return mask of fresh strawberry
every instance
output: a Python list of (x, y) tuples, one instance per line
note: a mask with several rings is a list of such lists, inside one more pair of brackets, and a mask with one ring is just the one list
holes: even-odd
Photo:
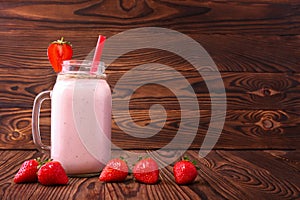
[(50, 161), (46, 163), (38, 170), (38, 180), (41, 184), (46, 185), (64, 185), (68, 183), (68, 177), (66, 174), (64, 169), (61, 164), (57, 161)]
[(39, 164), (39, 160), (35, 159), (31, 159), (24, 162), (17, 173), (14, 178), (14, 182), (17, 183), (34, 182), (38, 181), (37, 180), (37, 175)]
[(101, 181), (108, 182), (121, 182), (125, 180), (128, 174), (128, 168), (127, 163), (123, 160), (119, 158), (115, 158), (115, 159), (110, 160), (102, 171), (99, 177), (100, 182)]
[(198, 174), (197, 172), (197, 168), (195, 167), (194, 163), (190, 161), (186, 158), (184, 158), (184, 160), (179, 161), (174, 165), (173, 172), (174, 173), (175, 181), (178, 184), (188, 184), (193, 183), (196, 178)]
[(151, 158), (146, 158), (141, 160), (136, 163), (133, 169), (133, 174), (136, 180), (143, 183), (150, 184), (156, 184), (159, 178), (159, 173), (158, 166), (156, 162), (156, 161)]
[(60, 72), (62, 69), (62, 63), (64, 60), (68, 60), (72, 58), (73, 52), (72, 47), (70, 42), (66, 41), (65, 42), (63, 36), (60, 40), (54, 41), (48, 46), (47, 52), (48, 58), (55, 72)]

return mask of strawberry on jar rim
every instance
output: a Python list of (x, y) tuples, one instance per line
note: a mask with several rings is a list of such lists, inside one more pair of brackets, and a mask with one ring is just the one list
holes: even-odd
[(59, 73), (62, 69), (62, 64), (64, 60), (68, 60), (72, 58), (73, 54), (72, 46), (70, 42), (64, 40), (63, 36), (60, 40), (53, 41), (48, 47), (47, 52), (48, 58), (55, 72)]

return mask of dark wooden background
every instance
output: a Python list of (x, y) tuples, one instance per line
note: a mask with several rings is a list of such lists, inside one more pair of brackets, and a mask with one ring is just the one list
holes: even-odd
[[(35, 149), (31, 134), (31, 115), (34, 97), (40, 92), (51, 89), (55, 83), (56, 75), (51, 68), (47, 59), (46, 50), (49, 43), (63, 36), (73, 44), (74, 58), (83, 59), (94, 48), (99, 34), (109, 37), (132, 28), (151, 26), (169, 28), (186, 34), (201, 44), (213, 58), (222, 76), (227, 94), (227, 114), (223, 132), (215, 148), (220, 149), (299, 149), (300, 139), (300, 65), (300, 2), (296, 0), (266, 0), (252, 1), (244, 0), (232, 1), (162, 0), (129, 0), (77, 1), (73, 0), (61, 1), (13, 1), (0, 1), (0, 149)], [(136, 122), (142, 124), (149, 123), (148, 107), (155, 103), (161, 103), (167, 110), (168, 118), (163, 130), (153, 137), (145, 139), (134, 138), (126, 134), (113, 122), (113, 142), (123, 148), (139, 148), (144, 149), (159, 148), (167, 144), (176, 134), (180, 121), (179, 105), (174, 95), (167, 89), (157, 85), (147, 85), (136, 91), (131, 100), (131, 115)], [(191, 84), (196, 92), (201, 106), (201, 120), (198, 133), (191, 148), (198, 149), (206, 133), (210, 120), (210, 98), (204, 81), (189, 64), (171, 53), (150, 49), (146, 49), (125, 54), (107, 69), (109, 83), (113, 89), (116, 82), (126, 71), (138, 65), (153, 62), (159, 62), (170, 66), (182, 73)], [(49, 142), (50, 124), (49, 105), (44, 105), (42, 114), (41, 125), (45, 142)], [(122, 102), (122, 95), (115, 100)]]

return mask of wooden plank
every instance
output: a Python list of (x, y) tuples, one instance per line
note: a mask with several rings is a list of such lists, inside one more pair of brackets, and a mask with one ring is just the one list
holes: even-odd
[[(275, 149), (294, 149), (299, 147), (299, 136), (297, 130), (299, 125), (298, 114), (287, 111), (269, 111), (229, 110), (227, 112), (224, 127), (215, 148), (238, 149), (253, 149), (257, 148), (266, 149), (270, 148)], [(189, 144), (187, 140), (183, 140), (179, 143), (174, 144), (172, 140), (178, 133), (179, 127), (182, 125), (187, 137), (193, 137), (193, 132), (190, 128), (190, 123), (195, 115), (191, 114), (189, 119), (181, 119), (179, 111), (171, 111), (172, 113), (163, 126), (162, 130), (157, 132), (157, 134), (151, 137), (142, 138), (134, 137), (132, 133), (139, 133), (131, 124), (132, 121), (126, 117), (121, 118), (123, 112), (118, 112), (118, 117), (120, 121), (117, 125), (114, 119), (113, 127), (113, 142), (117, 145), (124, 148), (161, 148), (170, 143), (171, 141), (175, 148), (183, 148)], [(208, 148), (208, 146), (202, 145), (204, 138), (208, 133), (207, 133), (211, 115), (210, 112), (205, 110), (200, 112), (200, 122), (197, 134), (190, 147), (198, 149), (199, 147)], [(130, 113), (134, 121), (141, 126), (149, 125), (152, 122), (151, 128), (161, 127), (161, 123), (164, 122), (163, 118), (150, 120), (148, 112), (142, 111)], [(212, 126), (212, 131), (208, 137), (218, 137), (218, 130)], [(213, 119), (216, 122), (221, 121), (220, 115)], [(132, 130), (132, 132), (126, 132), (122, 130)], [(146, 130), (144, 135), (147, 136)]]
[[(296, 72), (300, 72), (299, 66), (300, 40), (298, 36), (291, 36), (287, 37), (283, 36), (229, 35), (207, 35), (200, 33), (186, 34), (203, 46), (212, 58), (221, 72), (285, 72), (289, 73)], [(48, 76), (55, 74), (49, 69), (50, 65), (47, 58), (46, 50), (50, 42), (64, 36), (66, 40), (71, 41), (73, 45), (75, 59), (85, 59), (95, 46), (97, 41), (97, 35), (102, 34), (108, 37), (121, 32), (104, 32), (95, 28), (95, 30), (82, 31), (66, 30), (36, 30), (33, 33), (32, 30), (17, 30), (0, 32), (0, 66), (9, 69), (22, 68), (25, 73), (29, 73), (30, 69), (35, 69), (36, 74)], [(172, 67), (179, 71), (196, 70), (189, 63), (178, 55), (166, 51), (160, 50), (160, 43), (158, 43), (156, 49), (139, 49), (121, 56), (109, 67), (110, 70), (117, 71), (122, 71), (131, 69), (132, 67), (147, 63), (153, 63), (158, 62)], [(178, 49), (182, 46), (176, 37), (168, 39), (178, 44)], [(120, 49), (127, 49), (130, 44), (126, 43), (119, 46), (116, 52)], [(105, 46), (110, 52), (115, 52), (110, 46)]]
[[(197, 152), (190, 152), (193, 156), (193, 158), (198, 160), (200, 163), (202, 175), (206, 177), (210, 177), (210, 184), (219, 184), (224, 179), (228, 181), (233, 185), (238, 188), (249, 197), (244, 199), (254, 199), (258, 197), (261, 199), (293, 199), (299, 197), (299, 169), (291, 168), (286, 164), (276, 160), (271, 155), (267, 155), (260, 151), (212, 151), (208, 156), (203, 159), (199, 159)], [(214, 176), (212, 171), (217, 172), (218, 176)], [(263, 163), (260, 156), (264, 156)], [(228, 188), (224, 191), (233, 191)], [(285, 166), (283, 168), (279, 166)], [(287, 169), (289, 170), (282, 170)]]
[[(211, 112), (208, 110), (200, 110), (200, 121), (196, 137), (194, 134), (191, 123), (195, 115), (191, 112), (190, 117), (182, 119), (180, 110), (167, 110), (167, 119), (165, 124), (163, 115), (150, 121), (149, 110), (131, 110), (131, 115), (132, 119), (129, 119), (124, 111), (116, 112), (112, 122), (112, 142), (121, 148), (130, 149), (154, 149), (161, 148), (169, 144), (178, 133), (179, 127), (186, 131), (184, 134), (193, 141), (191, 145), (189, 140), (181, 140), (180, 143), (172, 143), (174, 148), (182, 149), (187, 147), (197, 149), (201, 146), (208, 149), (208, 146), (202, 145), (203, 140), (207, 133), (211, 118)], [(298, 129), (300, 122), (299, 112), (280, 110), (275, 111), (261, 110), (229, 110), (226, 115), (224, 127), (219, 139), (215, 147), (217, 149), (269, 149), (295, 149), (299, 148), (299, 134)], [(32, 142), (31, 131), (31, 110), (16, 109), (0, 109), (2, 114), (0, 122), (0, 130), (1, 136), (0, 145), (0, 149), (34, 149), (35, 147)], [(44, 143), (50, 144), (50, 109), (43, 109), (41, 115), (41, 130)], [(152, 123), (150, 127), (154, 130), (159, 127), (163, 128), (158, 130), (154, 136), (149, 136), (149, 131), (144, 131), (144, 138), (134, 135), (141, 132), (136, 130), (132, 123), (142, 126), (147, 126)], [(217, 129), (212, 126), (210, 137), (217, 137)], [(213, 120), (216, 122), (221, 121), (221, 117), (217, 116)], [(123, 130), (131, 130), (129, 133)], [(118, 124), (115, 122), (118, 117)]]
[(52, 71), (51, 69), (45, 70), (44, 69), (45, 73), (41, 74), (36, 70), (23, 70), (22, 68), (18, 68), (13, 70), (8, 68), (0, 68), (0, 83), (1, 84), (0, 91), (1, 94), (0, 99), (0, 104), (1, 108), (7, 107), (20, 108), (28, 108), (33, 106), (33, 101), (37, 94), (43, 91), (52, 89), (56, 79), (56, 75), (50, 71)]
[(271, 155), (277, 159), (290, 165), (296, 168), (296, 169), (300, 169), (300, 152), (298, 147), (296, 151), (275, 151), (269, 150), (263, 151), (266, 153)]
[[(34, 148), (32, 138), (31, 131), (32, 133), (31, 119), (32, 115), (31, 110), (26, 110), (18, 108), (13, 108), (9, 109), (0, 109), (1, 116), (0, 121), (0, 133), (1, 143), (0, 148), (3, 149), (17, 148), (18, 149), (30, 149)], [(41, 119), (40, 123), (41, 123), (40, 129), (42, 133), (42, 139), (45, 144), (50, 144), (50, 113), (48, 109), (48, 112), (41, 112)]]
[[(276, 156), (272, 155), (272, 151), (268, 151), (271, 153), (266, 152), (262, 152), (258, 151), (252, 152), (252, 156), (246, 151), (234, 152), (236, 151), (231, 151), (232, 156), (241, 157), (245, 160), (261, 168), (268, 169), (268, 170), (271, 174), (275, 174), (278, 170), (283, 169), (288, 167), (289, 169), (288, 171), (284, 171), (279, 175), (277, 175), (277, 177), (281, 177), (299, 186), (300, 182), (300, 180), (296, 178), (298, 177), (293, 176), (294, 173), (300, 172), (300, 170), (299, 166), (294, 165), (294, 166), (291, 165), (292, 161), (296, 162), (299, 161), (299, 151), (298, 150), (294, 151), (280, 151), (274, 152), (274, 153), (289, 154), (293, 155), (296, 159), (288, 161), (290, 160), (283, 161), (279, 160), (279, 162), (274, 162), (274, 158), (278, 158)], [(267, 162), (261, 162), (261, 160), (265, 160)]]
[[(299, 1), (259, 1), (246, 1), (224, 2), (187, 0), (189, 1), (166, 1), (160, 2), (144, 1), (140, 2), (136, 1), (128, 2), (115, 0), (100, 2), (32, 2), (20, 3), (19, 1), (1, 2), (0, 51), (0, 65), (10, 68), (45, 69), (49, 67), (46, 54), (46, 48), (50, 42), (64, 36), (73, 43), (74, 57), (83, 59), (95, 46), (98, 34), (103, 34), (109, 37), (126, 30), (133, 28), (155, 26), (168, 28), (179, 31), (191, 37), (202, 45), (214, 59), (220, 71), (283, 72), (299, 72), (299, 47), (300, 41), (298, 36), (299, 30), (299, 15)], [(123, 69), (147, 59), (151, 61), (160, 61), (164, 58), (174, 63), (183, 63), (176, 56), (159, 52), (145, 54), (144, 50), (129, 54), (129, 59), (123, 59)], [(181, 44), (177, 39), (170, 36), (169, 40)], [(58, 6), (61, 12), (56, 11)], [(118, 48), (126, 48), (127, 45)]]
[[(227, 109), (266, 109), (270, 110), (275, 109), (300, 110), (300, 74), (298, 73), (289, 75), (284, 73), (235, 73), (227, 72), (221, 73), (222, 78), (213, 73), (204, 73), (205, 79), (198, 72), (182, 72), (178, 78), (175, 78), (173, 72), (163, 70), (158, 72), (160, 76), (149, 75), (147, 71), (134, 72), (140, 76), (132, 77), (131, 71), (123, 71), (119, 72), (113, 71), (108, 71), (108, 82), (112, 88), (114, 105), (124, 105), (129, 98), (131, 109), (147, 109), (154, 104), (162, 104), (171, 109), (176, 109), (179, 104), (178, 99), (182, 97), (185, 102), (188, 102), (192, 96), (196, 95), (201, 109), (210, 109), (212, 97), (216, 107), (224, 108), (224, 99), (218, 92), (226, 89)], [(1, 94), (0, 99), (0, 105), (3, 109), (4, 107), (27, 108), (32, 108), (33, 102), (36, 95), (40, 92), (51, 89), (55, 83), (56, 77), (54, 73), (49, 73), (52, 69), (42, 70), (24, 70), (20, 68), (12, 70), (4, 68), (0, 68), (0, 90)], [(133, 78), (131, 78), (119, 84), (120, 78), (126, 74)], [(224, 84), (224, 88), (220, 85), (216, 85), (216, 81)], [(213, 88), (211, 94), (208, 90), (208, 85)], [(187, 81), (185, 85), (180, 84), (181, 81)], [(139, 88), (133, 92), (131, 90), (135, 87)], [(170, 88), (163, 86), (163, 84), (168, 84)], [(176, 88), (177, 94), (172, 93)], [(154, 82), (159, 84), (150, 84)], [(187, 89), (188, 85), (191, 89)], [(39, 74), (41, 71), (43, 75)]]
[(286, 34), (290, 35), (299, 33), (299, 27), (294, 24), (299, 23), (298, 13), (299, 11), (299, 2), (295, 0), (289, 1), (281, 0), (276, 2), (268, 0), (258, 2), (244, 0), (231, 2), (213, 1), (198, 1), (194, 0), (184, 1), (162, 1), (156, 2), (148, 1), (121, 1), (116, 0), (99, 2), (97, 1), (80, 2), (70, 1), (62, 3), (56, 2), (31, 2), (21, 3), (18, 1), (2, 2), (0, 18), (9, 22), (7, 27), (1, 26), (1, 30), (47, 29), (51, 28), (57, 30), (66, 30), (74, 28), (78, 31), (91, 29), (96, 27), (103, 31), (118, 31), (139, 26), (157, 26), (166, 27), (185, 32), (194, 32), (208, 34), (240, 34), (279, 35)]
[[(181, 98), (184, 103), (193, 102), (192, 97), (197, 96), (200, 109), (210, 109), (212, 98), (216, 109), (226, 106), (228, 110), (235, 109), (265, 109), (269, 110), (276, 109), (300, 110), (300, 91), (300, 74), (289, 75), (282, 73), (221, 73), (221, 77), (214, 73), (205, 73), (202, 77), (199, 73), (193, 72), (182, 72), (181, 76), (175, 77), (174, 73), (162, 70), (157, 73), (151, 73), (149, 76), (148, 71), (138, 72), (109, 73), (108, 81), (113, 91), (113, 104), (121, 110), (130, 99), (130, 109), (147, 109), (154, 104), (161, 104), (172, 109), (178, 108)], [(127, 80), (122, 79), (122, 83), (119, 79), (126, 75), (131, 78)], [(222, 89), (226, 91), (226, 94), (222, 94)], [(189, 81), (185, 84), (182, 84), (183, 81)], [(224, 105), (225, 97), (226, 96), (226, 105)], [(211, 89), (211, 93), (208, 89), (209, 85)], [(187, 88), (192, 86), (192, 89)], [(221, 85), (222, 81), (224, 86)], [(174, 93), (175, 90), (178, 94)]]
[[(27, 199), (31, 198), (35, 199), (40, 198), (55, 199), (59, 198), (70, 199), (129, 199), (231, 199), (296, 199), (300, 196), (299, 170), (287, 165), (283, 160), (278, 160), (270, 154), (260, 151), (213, 151), (204, 158), (200, 158), (195, 150), (186, 152), (189, 157), (196, 160), (200, 169), (199, 174), (194, 184), (184, 186), (180, 186), (175, 183), (172, 171), (172, 163), (168, 163), (168, 159), (179, 156), (174, 151), (157, 153), (149, 151), (148, 154), (157, 160), (159, 164), (166, 164), (168, 165), (160, 170), (160, 179), (159, 183), (152, 185), (141, 184), (133, 180), (132, 175), (128, 176), (127, 180), (123, 183), (103, 183), (98, 181), (98, 177), (84, 178), (70, 178), (68, 186), (55, 186), (49, 187), (43, 186), (37, 183), (29, 184), (14, 184), (12, 180), (15, 174), (24, 160), (27, 160), (41, 155), (35, 151), (9, 151), (0, 151), (1, 158), (0, 167), (0, 194), (3, 199)], [(263, 156), (264, 162), (260, 160)]]

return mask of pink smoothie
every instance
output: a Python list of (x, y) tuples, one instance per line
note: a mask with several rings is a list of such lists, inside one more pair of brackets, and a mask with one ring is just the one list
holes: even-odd
[(68, 175), (75, 175), (97, 173), (103, 168), (106, 162), (110, 159), (111, 149), (111, 145), (110, 141), (111, 135), (111, 109), (112, 105), (110, 88), (105, 80), (97, 78), (77, 78), (59, 75), (51, 96), (52, 105), (51, 112), (51, 158), (61, 162)]

